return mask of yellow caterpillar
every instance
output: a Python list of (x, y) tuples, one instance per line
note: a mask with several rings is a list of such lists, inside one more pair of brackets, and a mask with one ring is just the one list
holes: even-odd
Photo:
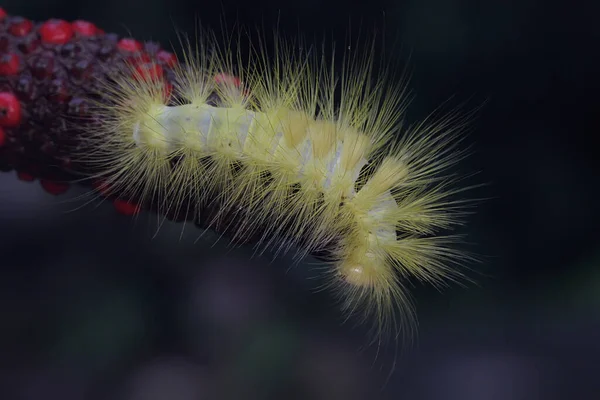
[[(331, 282), (341, 297), (346, 313), (375, 317), (375, 335), (413, 331), (414, 314), (404, 280), (411, 277), (438, 285), (461, 275), (453, 266), (469, 257), (453, 247), (457, 238), (439, 233), (460, 223), (467, 203), (451, 198), (462, 190), (448, 169), (465, 155), (457, 146), (467, 118), (456, 113), (402, 130), (402, 122), (407, 101), (406, 85), (388, 68), (375, 68), (373, 49), (346, 51), (338, 74), (324, 50), (275, 41), (275, 53), (270, 56), (263, 45), (251, 47), (249, 57), (244, 60), (240, 46), (234, 51), (221, 48), (213, 36), (205, 32), (195, 45), (185, 42), (183, 61), (176, 69), (176, 81), (172, 94), (162, 78), (147, 78), (133, 67), (103, 86), (102, 95), (111, 101), (99, 103), (95, 112), (102, 121), (89, 137), (97, 151), (84, 157), (98, 166), (111, 190), (152, 203), (166, 214), (174, 209), (195, 215), (208, 208), (215, 210), (208, 226), (225, 223), (234, 227), (233, 242), (257, 234), (259, 250), (272, 249), (277, 253), (295, 249), (299, 258), (311, 253), (327, 253)], [(219, 79), (225, 71), (240, 78)]]

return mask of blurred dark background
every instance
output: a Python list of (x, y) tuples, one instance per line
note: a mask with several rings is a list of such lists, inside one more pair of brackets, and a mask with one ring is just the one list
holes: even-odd
[(38, 184), (18, 181), (13, 173), (0, 176), (0, 395), (4, 399), (359, 399), (434, 399), (451, 400), (600, 398), (597, 374), (600, 357), (600, 215), (598, 211), (600, 107), (600, 43), (599, 4), (540, 1), (409, 0), (354, 2), (299, 1), (295, 2), (209, 2), (182, 0), (117, 0), (89, 1), (3, 0), (1, 5), (8, 13), (42, 21), (52, 17), (89, 20), (108, 31), (165, 44), (176, 41), (176, 28), (193, 34), (196, 16), (203, 24), (218, 28), (222, 16), (247, 26), (274, 26), (279, 19), (283, 34), (322, 38), (324, 33), (342, 41), (346, 31), (385, 23), (389, 32), (402, 38), (398, 47), (387, 46), (387, 53), (409, 63), (415, 99), (407, 114), (408, 122), (418, 120), (449, 99), (455, 105), (467, 100), (472, 107), (487, 101), (474, 124), (469, 140), (475, 152), (460, 168), (481, 173), (475, 179), (490, 184), (473, 195), (491, 198), (478, 206), (465, 231), (484, 260), (473, 276), (479, 284), (452, 288), (441, 293), (430, 287), (416, 287), (414, 293), (420, 323), (418, 344), (395, 356), (394, 347), (367, 347), (363, 330), (344, 321), (328, 292), (316, 293), (314, 259), (288, 270), (290, 259), (252, 258), (252, 248), (232, 249), (208, 236), (197, 241), (198, 230), (169, 223), (154, 238), (153, 220), (144, 216), (135, 221), (117, 214), (109, 204), (72, 211), (82, 204), (75, 191), (58, 198), (45, 193)]

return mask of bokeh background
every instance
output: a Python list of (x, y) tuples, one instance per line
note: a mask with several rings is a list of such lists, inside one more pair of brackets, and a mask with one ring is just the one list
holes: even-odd
[(343, 321), (329, 293), (315, 291), (319, 282), (314, 259), (289, 269), (289, 258), (252, 257), (252, 248), (232, 249), (214, 237), (199, 238), (194, 228), (170, 223), (156, 234), (152, 218), (144, 216), (135, 221), (116, 214), (110, 205), (80, 208), (77, 190), (58, 198), (45, 193), (38, 184), (18, 181), (13, 173), (0, 175), (0, 399), (178, 399), (439, 399), (443, 400), (600, 399), (600, 267), (599, 158), (598, 153), (600, 44), (599, 5), (531, 0), (512, 1), (414, 0), (337, 2), (317, 1), (214, 2), (181, 0), (1, 0), (6, 12), (40, 21), (53, 17), (91, 20), (107, 31), (168, 44), (176, 40), (175, 28), (192, 33), (196, 19), (217, 28), (222, 17), (249, 26), (278, 24), (284, 34), (321, 38), (325, 33), (341, 41), (348, 30), (385, 25), (388, 32), (401, 38), (400, 45), (390, 40), (386, 52), (410, 66), (415, 97), (407, 114), (408, 122), (419, 120), (445, 101), (476, 106), (485, 102), (468, 139), (475, 153), (460, 166), (467, 171), (480, 171), (475, 179), (488, 184), (473, 195), (490, 198), (480, 205), (465, 230), (483, 260), (473, 276), (479, 284), (439, 292), (430, 287), (415, 287), (414, 294), (420, 322), (418, 343), (398, 354), (393, 347), (366, 347), (365, 330)]

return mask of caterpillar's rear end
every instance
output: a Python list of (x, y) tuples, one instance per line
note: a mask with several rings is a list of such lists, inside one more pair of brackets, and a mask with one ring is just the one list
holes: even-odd
[[(404, 83), (389, 73), (389, 68), (375, 69), (371, 50), (345, 52), (339, 74), (312, 48), (288, 45), (276, 39), (274, 54), (268, 54), (262, 44), (252, 47), (249, 58), (243, 60), (239, 50), (225, 49), (207, 32), (194, 44), (185, 46), (181, 64), (156, 46), (126, 41), (97, 32), (89, 36), (73, 34), (63, 43), (45, 45), (36, 57), (45, 57), (76, 70), (82, 54), (89, 54), (88, 73), (79, 79), (55, 77), (57, 68), (36, 79), (31, 56), (21, 51), (23, 40), (10, 38), (3, 51), (27, 60), (12, 76), (0, 78), (1, 89), (18, 97), (26, 116), (14, 127), (7, 128), (8, 144), (0, 148), (0, 159), (5, 166), (26, 171), (30, 160), (48, 166), (49, 179), (71, 179), (82, 174), (106, 196), (154, 210), (161, 216), (179, 220), (194, 220), (203, 227), (227, 234), (234, 243), (253, 242), (260, 251), (286, 252), (293, 249), (300, 259), (310, 253), (328, 261), (329, 280), (341, 297), (344, 310), (350, 315), (358, 312), (375, 320), (377, 337), (386, 332), (412, 332), (414, 317), (404, 282), (412, 277), (438, 285), (461, 276), (457, 266), (469, 258), (456, 247), (457, 238), (444, 233), (461, 223), (468, 203), (454, 198), (462, 189), (450, 170), (465, 154), (458, 149), (467, 116), (456, 113), (406, 129), (400, 129), (407, 98)], [(19, 84), (31, 74), (36, 89), (37, 81), (67, 79), (64, 117), (36, 117), (34, 103), (24, 96)], [(40, 139), (53, 144), (50, 160), (37, 144)], [(4, 35), (10, 34), (14, 22), (6, 16), (1, 25)], [(70, 106), (74, 99), (86, 104), (85, 113)], [(51, 124), (46, 137), (39, 133), (41, 122)], [(46, 85), (40, 101), (51, 99)], [(68, 166), (55, 161), (68, 159)]]

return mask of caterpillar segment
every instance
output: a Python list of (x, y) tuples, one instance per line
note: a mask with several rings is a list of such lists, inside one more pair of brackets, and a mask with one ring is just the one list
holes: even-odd
[[(0, 18), (0, 43), (9, 66), (0, 65), (0, 89), (16, 98), (22, 111), (18, 125), (1, 125), (0, 167), (51, 182), (76, 182), (95, 186), (93, 193), (153, 211), (163, 220), (190, 221), (230, 238), (233, 244), (254, 243), (258, 252), (269, 250), (276, 254), (294, 251), (298, 260), (310, 254), (328, 262), (327, 274), (347, 314), (373, 318), (376, 339), (387, 333), (410, 335), (414, 330), (415, 315), (405, 281), (413, 277), (439, 287), (463, 277), (459, 267), (472, 258), (455, 247), (460, 238), (443, 232), (462, 224), (470, 202), (454, 198), (465, 190), (449, 170), (466, 155), (459, 147), (469, 115), (454, 113), (405, 128), (402, 123), (408, 98), (404, 80), (394, 80), (389, 69), (375, 70), (372, 50), (351, 52), (342, 59), (340, 72), (313, 48), (288, 45), (276, 39), (275, 54), (267, 54), (262, 45), (251, 47), (249, 60), (242, 60), (240, 50), (225, 50), (212, 35), (205, 32), (196, 45), (184, 45), (181, 62), (154, 43), (144, 43), (107, 34), (91, 25), (52, 21), (51, 27), (63, 35), (48, 36), (48, 24), (25, 24), (25, 33), (11, 28), (16, 24), (23, 25), (23, 18), (4, 16)], [(49, 43), (35, 47), (38, 39)]]

